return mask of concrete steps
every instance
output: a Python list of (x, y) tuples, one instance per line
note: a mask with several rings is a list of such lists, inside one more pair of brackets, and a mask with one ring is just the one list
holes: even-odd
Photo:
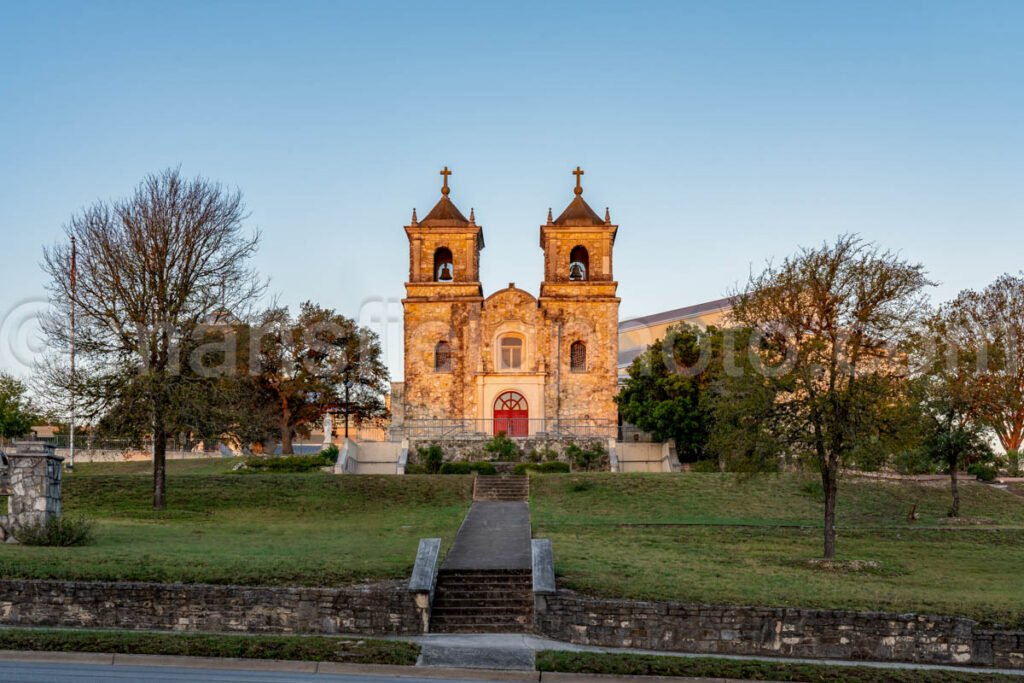
[(527, 502), (529, 498), (529, 477), (524, 475), (479, 475), (475, 478), (473, 500), (485, 502), (490, 501), (519, 502)]
[(534, 599), (532, 589), (532, 574), (530, 570), (443, 570), (439, 574), (431, 613), (430, 628), (432, 632), (452, 633), (469, 632), (526, 632), (532, 629), (534, 618)]

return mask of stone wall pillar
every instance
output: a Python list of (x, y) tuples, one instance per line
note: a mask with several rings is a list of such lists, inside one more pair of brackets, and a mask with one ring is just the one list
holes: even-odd
[(44, 524), (61, 513), (62, 457), (55, 455), (52, 445), (32, 442), (15, 442), (12, 448), (5, 452), (6, 470), (0, 480), (0, 490), (9, 496), (7, 515), (4, 525), (8, 531), (23, 525)]

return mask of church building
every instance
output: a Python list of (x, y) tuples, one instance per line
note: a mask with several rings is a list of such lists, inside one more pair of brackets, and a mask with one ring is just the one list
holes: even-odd
[(480, 278), (481, 253), (485, 245), (483, 227), (476, 223), (473, 209), (467, 219), (451, 200), (446, 166), (440, 200), (421, 221), (414, 215), (405, 229), (409, 242), (409, 271), (404, 308), (404, 385), (392, 404), (397, 427), (424, 437), (439, 429), (448, 434), (531, 436), (615, 436), (617, 425), (618, 308), (617, 285), (613, 275), (613, 250), (618, 226), (612, 223), (607, 209), (602, 219), (583, 199), (582, 169), (576, 168), (575, 197), (556, 220), (549, 208), (546, 222), (539, 227), (539, 243), (544, 257), (544, 277), (537, 296), (512, 284), (486, 296)]

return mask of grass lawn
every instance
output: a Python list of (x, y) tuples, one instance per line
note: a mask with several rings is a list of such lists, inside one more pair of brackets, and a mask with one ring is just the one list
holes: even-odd
[(1019, 681), (1021, 677), (942, 670), (909, 670), (815, 664), (799, 664), (780, 662), (749, 660), (728, 660), (704, 657), (674, 657), (626, 654), (612, 654), (542, 651), (537, 653), (536, 665), (538, 670), (543, 671), (622, 676), (638, 675), (698, 677), (702, 680), (751, 680), (852, 683), (1007, 683)]
[[(642, 599), (669, 599), (692, 602), (911, 611), (969, 616), (988, 622), (1024, 625), (1024, 599), (1021, 570), (1024, 565), (1024, 499), (974, 482), (963, 486), (962, 515), (984, 519), (984, 524), (950, 525), (945, 516), (949, 506), (948, 486), (943, 483), (905, 483), (849, 477), (840, 483), (838, 559), (876, 560), (881, 567), (858, 571), (826, 571), (806, 564), (821, 553), (821, 489), (814, 477), (794, 475), (762, 476), (744, 479), (719, 474), (541, 475), (532, 479), (531, 509), (535, 536), (552, 538), (560, 585), (591, 594)], [(913, 503), (918, 505), (919, 521), (907, 522), (907, 513)]]
[(86, 630), (0, 629), (0, 650), (16, 650), (126, 654), (167, 655), (334, 662), (366, 664), (415, 665), (420, 649), (418, 645), (409, 642), (315, 636), (301, 636), (193, 634)]
[[(912, 611), (970, 616), (987, 623), (1024, 625), (1024, 498), (977, 483), (964, 483), (962, 513), (979, 523), (951, 525), (945, 516), (950, 496), (945, 482), (911, 483), (848, 477), (841, 481), (839, 507), (839, 559), (875, 560), (880, 566), (859, 571), (814, 569), (807, 562), (821, 554), (821, 489), (815, 477), (794, 475), (743, 477), (715, 474), (605, 474), (539, 475), (532, 478), (531, 512), (535, 536), (553, 539), (559, 585), (595, 595), (709, 603)], [(471, 502), (471, 476), (338, 476), (317, 472), (305, 474), (241, 474), (229, 472), (236, 459), (170, 461), (167, 512), (151, 511), (149, 463), (82, 464), (65, 478), (64, 501), (67, 514), (82, 514), (97, 522), (94, 544), (73, 549), (0, 545), (0, 577), (260, 584), (330, 585), (408, 576), (420, 537), (438, 536), (450, 544)], [(907, 512), (916, 503), (920, 519), (908, 523)]]
[(168, 510), (159, 513), (151, 510), (149, 463), (83, 464), (64, 479), (64, 514), (82, 514), (96, 521), (95, 543), (83, 547), (57, 548), (0, 545), (0, 577), (259, 584), (333, 585), (373, 579), (408, 578), (420, 537), (440, 537), (450, 544), (470, 504), (472, 479), (467, 476), (337, 476), (318, 472), (305, 474), (236, 474), (228, 471), (234, 460), (170, 461), (167, 482)]

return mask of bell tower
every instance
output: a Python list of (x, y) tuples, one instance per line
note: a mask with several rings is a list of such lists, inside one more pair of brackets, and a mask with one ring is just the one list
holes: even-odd
[[(458, 296), (467, 294), (470, 289), (478, 297), (482, 292), (479, 279), (479, 252), (484, 246), (483, 229), (476, 224), (473, 209), (468, 220), (449, 198), (450, 190), (448, 179), (452, 173), (447, 166), (440, 173), (443, 177), (442, 197), (422, 221), (418, 220), (414, 208), (410, 224), (405, 227), (410, 246), (410, 275), (406, 287), (408, 296), (425, 295)], [(444, 285), (444, 289), (436, 289), (434, 285)]]
[(611, 220), (609, 210), (602, 219), (583, 199), (582, 169), (578, 166), (572, 173), (575, 177), (574, 198), (556, 220), (549, 209), (547, 222), (540, 227), (540, 245), (544, 252), (544, 278), (538, 300), (550, 330), (547, 402), (553, 417), (595, 425), (613, 424), (618, 413), (614, 399), (617, 389), (618, 359), (618, 309), (617, 284), (613, 275), (613, 250), (618, 228)]
[(473, 209), (467, 219), (450, 199), (449, 177), (452, 173), (447, 166), (439, 173), (443, 178), (441, 197), (433, 209), (420, 221), (414, 208), (410, 223), (405, 228), (409, 243), (409, 278), (405, 285), (407, 296), (403, 299), (404, 321), (404, 368), (405, 380), (403, 406), (406, 420), (459, 418), (467, 414), (467, 393), (464, 389), (468, 379), (479, 363), (479, 345), (473, 342), (479, 321), (483, 297), (479, 274), (480, 251), (484, 246), (483, 228), (476, 224)]
[(583, 199), (582, 177), (585, 172), (578, 167), (571, 173), (576, 176), (575, 197), (557, 219), (553, 220), (550, 209), (547, 222), (540, 230), (540, 245), (544, 251), (545, 266), (540, 296), (615, 296), (617, 285), (613, 277), (613, 249), (618, 227), (612, 223), (607, 209), (603, 220)]

